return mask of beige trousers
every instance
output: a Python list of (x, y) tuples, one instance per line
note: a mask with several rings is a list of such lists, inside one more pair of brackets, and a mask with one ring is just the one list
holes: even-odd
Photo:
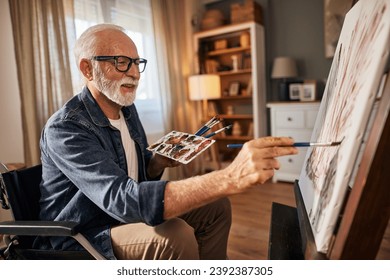
[(226, 198), (224, 198), (212, 203), (192, 211), (178, 218), (174, 218), (166, 221), (158, 226), (152, 227), (142, 223), (126, 224), (111, 228), (111, 238), (115, 256), (119, 259), (153, 259), (157, 260), (178, 259), (227, 259), (227, 244), (231, 221), (231, 210), (230, 201)]

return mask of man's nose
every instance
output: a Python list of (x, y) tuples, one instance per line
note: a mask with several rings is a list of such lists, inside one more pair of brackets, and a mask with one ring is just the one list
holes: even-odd
[(129, 69), (125, 73), (125, 75), (133, 78), (138, 79), (140, 78), (140, 74), (139, 71), (138, 66), (133, 63)]

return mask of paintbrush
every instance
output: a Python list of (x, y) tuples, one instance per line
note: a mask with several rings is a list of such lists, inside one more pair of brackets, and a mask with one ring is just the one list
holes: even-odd
[(202, 135), (211, 129), (211, 128), (222, 120), (217, 116), (215, 116), (211, 119), (198, 130), (195, 134), (195, 135), (200, 136)]
[(337, 141), (335, 142), (297, 142), (292, 145), (292, 146), (297, 147), (325, 147), (336, 146), (340, 145), (342, 141)]
[(229, 125), (227, 126), (217, 130), (216, 131), (209, 134), (203, 137), (208, 138), (209, 138), (219, 133), (229, 129), (232, 128), (232, 125)]
[[(292, 146), (297, 147), (327, 147), (336, 146), (340, 145), (342, 141), (336, 141), (334, 142), (296, 142), (292, 144)], [(243, 144), (227, 144), (227, 148), (242, 148)]]

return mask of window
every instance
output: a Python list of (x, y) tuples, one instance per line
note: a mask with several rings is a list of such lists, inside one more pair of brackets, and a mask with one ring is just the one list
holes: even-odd
[[(135, 103), (150, 143), (154, 142), (165, 134), (162, 109), (160, 94), (158, 75), (156, 61), (156, 48), (154, 40), (152, 14), (150, 1), (128, 0), (114, 0), (110, 1), (100, 0), (74, 0), (74, 15), (75, 37), (69, 36), (72, 52), (70, 57), (74, 60), (73, 53), (74, 40), (80, 36), (82, 32), (89, 27), (98, 23), (111, 23), (119, 25), (126, 29), (128, 34), (136, 44), (140, 57), (145, 57), (148, 61), (146, 70), (142, 73), (138, 89)], [(79, 92), (81, 78), (75, 62), (73, 63), (72, 76), (75, 93)]]

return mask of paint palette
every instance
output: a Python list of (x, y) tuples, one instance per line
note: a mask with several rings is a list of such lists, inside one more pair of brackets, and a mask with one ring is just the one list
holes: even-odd
[(182, 132), (172, 131), (164, 136), (155, 143), (146, 148), (151, 151), (174, 160), (184, 164), (186, 164), (190, 162), (200, 154), (211, 146), (215, 141), (211, 139), (196, 135)]

